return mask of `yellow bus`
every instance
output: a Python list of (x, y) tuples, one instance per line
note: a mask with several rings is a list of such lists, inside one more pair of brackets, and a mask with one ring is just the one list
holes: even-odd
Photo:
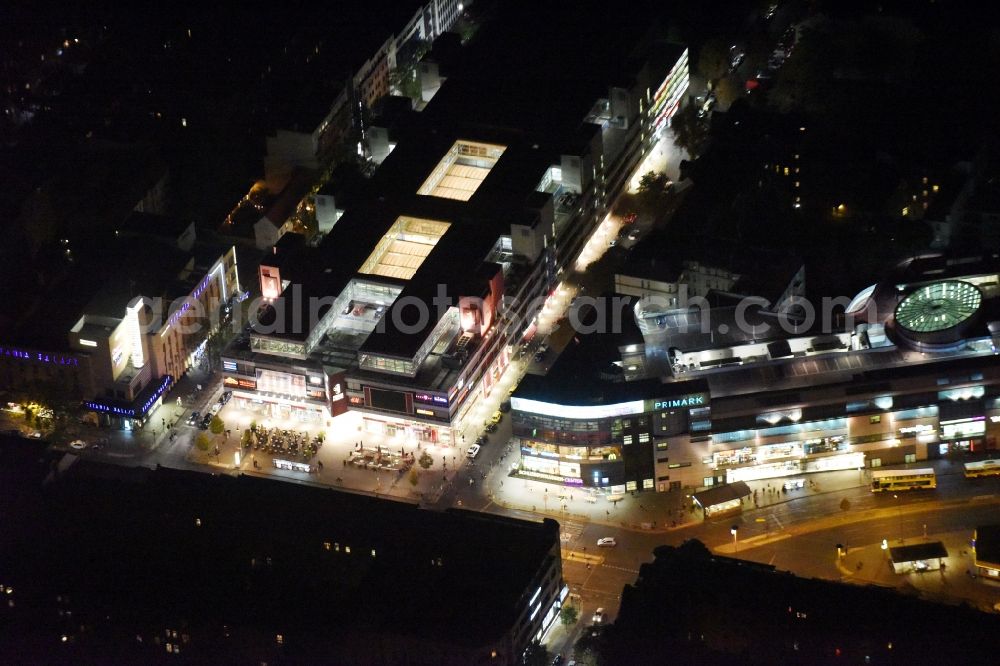
[(1000, 476), (1000, 461), (991, 459), (975, 462), (969, 462), (964, 464), (964, 472), (966, 478), (973, 478), (991, 476)]
[(936, 489), (936, 473), (931, 467), (924, 469), (900, 470), (872, 470), (872, 492), (895, 491), (927, 489)]

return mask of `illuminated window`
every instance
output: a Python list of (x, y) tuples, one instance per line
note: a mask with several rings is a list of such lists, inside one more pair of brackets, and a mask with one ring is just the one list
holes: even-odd
[(785, 168), (784, 166), (783, 172), (785, 176), (789, 176), (790, 172), (790, 168), (786, 166)]

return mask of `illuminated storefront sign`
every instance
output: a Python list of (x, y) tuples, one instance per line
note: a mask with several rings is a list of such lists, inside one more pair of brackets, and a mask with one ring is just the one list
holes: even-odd
[(708, 396), (704, 393), (697, 393), (674, 398), (669, 398), (652, 401), (652, 411), (659, 410), (703, 406), (708, 403)]
[(35, 361), (58, 365), (70, 365), (75, 366), (79, 364), (79, 359), (74, 357), (52, 354), (41, 352), (27, 351), (9, 347), (0, 347), (0, 356), (22, 359), (22, 360)]
[(581, 406), (556, 404), (522, 398), (513, 397), (510, 402), (513, 410), (562, 418), (581, 419), (595, 419), (644, 413), (644, 401), (640, 400), (608, 405)]
[(434, 403), (442, 405), (448, 405), (448, 398), (443, 396), (433, 395), (422, 393), (416, 393), (412, 396), (415, 401), (427, 403)]
[(146, 400), (138, 410), (130, 407), (123, 407), (111, 405), (96, 401), (83, 402), (85, 406), (92, 410), (107, 413), (115, 414), (128, 417), (140, 417), (144, 416), (172, 383), (173, 379), (172, 375), (164, 375), (156, 389)]
[(416, 414), (428, 416), (435, 416), (434, 412), (430, 410), (420, 408), (416, 408), (415, 410)]
[(224, 386), (235, 387), (239, 385), (237, 378), (227, 376), (223, 378), (223, 382)]
[(332, 385), (331, 392), (331, 401), (336, 401), (343, 400), (345, 396), (343, 392), (342, 385), (339, 383), (337, 383)]
[(251, 389), (256, 390), (257, 384), (255, 380), (245, 379), (238, 379), (237, 385), (241, 388)]
[(230, 360), (223, 360), (223, 370), (231, 372), (237, 372), (237, 365), (236, 361)]

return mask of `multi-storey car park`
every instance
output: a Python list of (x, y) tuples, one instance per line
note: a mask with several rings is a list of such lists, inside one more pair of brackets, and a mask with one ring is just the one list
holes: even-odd
[[(726, 307), (647, 313), (640, 300), (634, 308), (644, 344), (627, 346), (618, 337), (601, 343), (618, 347), (626, 365), (637, 364), (628, 355), (644, 358), (649, 377), (635, 381), (616, 381), (612, 374), (563, 372), (561, 357), (548, 376), (522, 379), (512, 400), (515, 435), (522, 450), (521, 474), (550, 482), (627, 490), (697, 488), (732, 482), (792, 476), (817, 471), (873, 468), (995, 448), (1000, 421), (1000, 360), (997, 336), (1000, 332), (1000, 255), (955, 259), (932, 254), (902, 262), (885, 280), (861, 292), (824, 331), (818, 308), (813, 326), (796, 328), (791, 320), (781, 321), (772, 307), (747, 309), (743, 327)], [(668, 367), (657, 372), (664, 358)]]
[(573, 18), (510, 7), (488, 25), (447, 73), (432, 100), (393, 137), (391, 151), (318, 247), (307, 247), (292, 235), (285, 236), (258, 267), (262, 293), (269, 301), (254, 328), (223, 353), (224, 384), (232, 389), (236, 405), (276, 417), (319, 421), (352, 409), (362, 413), (365, 431), (434, 443), (451, 444), (471, 396), (491, 394), (518, 344), (535, 333), (534, 320), (544, 302), (657, 138), (657, 133), (678, 106), (688, 84), (687, 49), (658, 39), (638, 15), (630, 29), (602, 34), (599, 14)]

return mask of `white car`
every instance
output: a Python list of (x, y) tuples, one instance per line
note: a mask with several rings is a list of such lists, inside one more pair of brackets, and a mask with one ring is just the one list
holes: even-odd
[(596, 544), (600, 547), (615, 547), (617, 544), (616, 540), (612, 537), (599, 538)]
[(481, 446), (474, 444), (468, 448), (467, 456), (471, 459), (474, 459), (480, 451)]
[(596, 610), (592, 617), (593, 624), (599, 624), (603, 623), (606, 618), (605, 611), (603, 607)]

